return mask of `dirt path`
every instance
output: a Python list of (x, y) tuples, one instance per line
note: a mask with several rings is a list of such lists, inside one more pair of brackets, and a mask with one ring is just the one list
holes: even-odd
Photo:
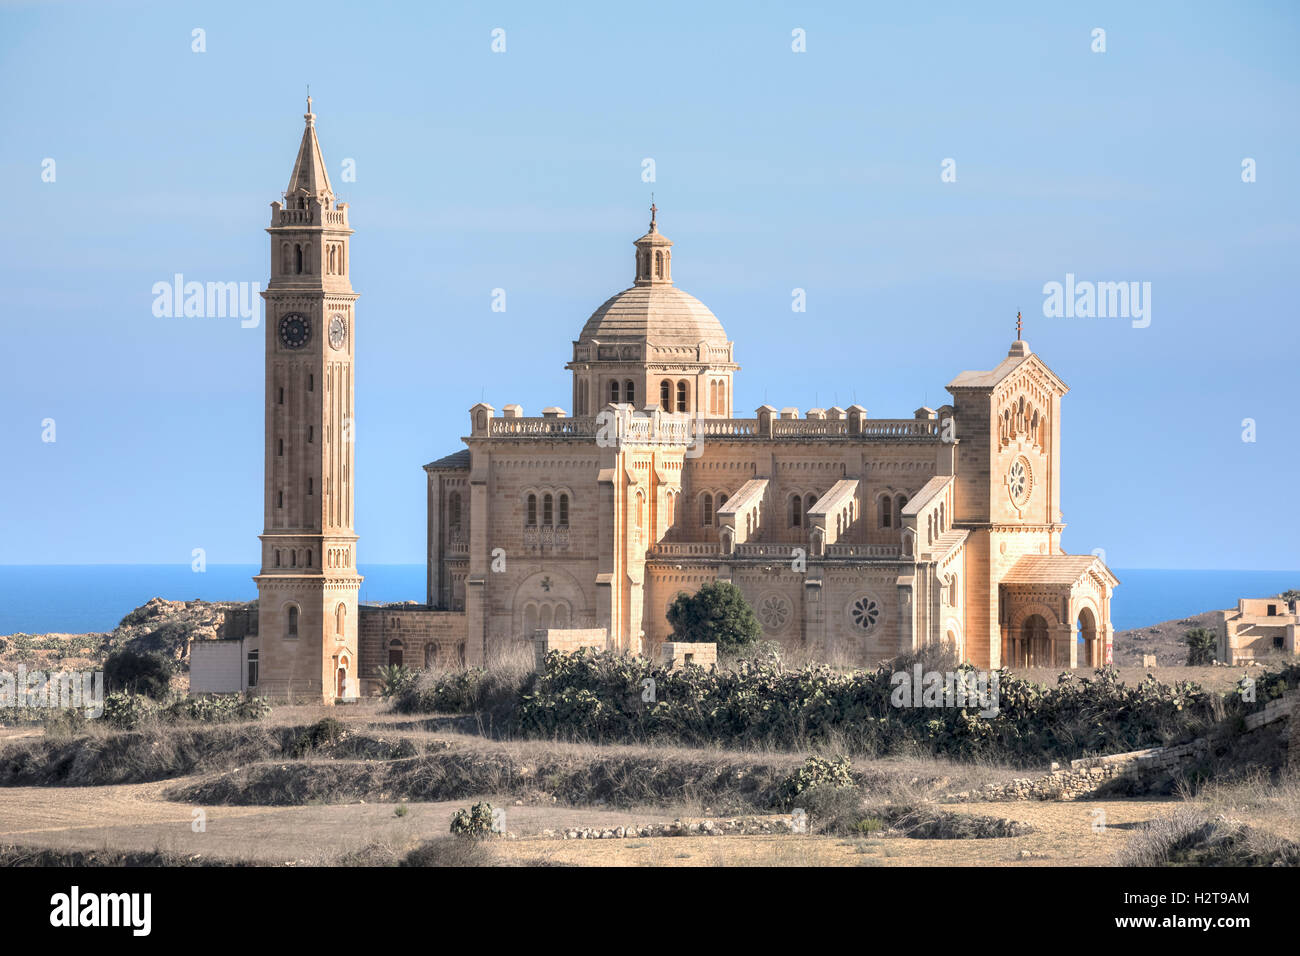
[[(672, 820), (670, 812), (516, 806), (505, 800), (507, 827), (521, 839), (492, 841), (493, 850), (504, 859), (519, 862), (539, 860), (586, 865), (716, 866), (721, 865), (1108, 865), (1136, 825), (1175, 806), (1175, 799), (1056, 803), (973, 803), (945, 808), (957, 812), (1025, 820), (1037, 831), (1017, 838), (972, 840), (860, 839), (800, 835), (700, 837), (567, 841), (540, 836), (543, 829), (639, 825)], [(290, 807), (204, 807), (167, 801), (162, 792), (196, 778), (153, 783), (89, 788), (0, 788), (0, 842), (68, 849), (157, 851), (268, 863), (322, 863), (375, 842), (401, 848), (447, 833), (451, 814), (471, 801), (408, 804), (405, 816), (397, 816), (394, 804), (343, 804)], [(1022, 860), (1021, 850), (1035, 855)]]

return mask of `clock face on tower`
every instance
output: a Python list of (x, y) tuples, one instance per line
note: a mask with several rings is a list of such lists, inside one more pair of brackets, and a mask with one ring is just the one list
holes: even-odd
[(281, 320), (279, 326), (280, 341), (286, 348), (297, 349), (306, 345), (310, 338), (310, 321), (307, 316), (296, 313), (291, 313), (284, 316)]
[(330, 345), (334, 350), (338, 350), (342, 348), (346, 337), (346, 326), (342, 316), (336, 314), (331, 318), (328, 331), (328, 337)]

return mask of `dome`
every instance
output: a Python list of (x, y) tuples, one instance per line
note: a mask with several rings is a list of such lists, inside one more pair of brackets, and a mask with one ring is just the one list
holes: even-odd
[(697, 298), (670, 284), (636, 285), (605, 301), (590, 317), (580, 333), (579, 342), (588, 342), (595, 339), (605, 342), (647, 341), (657, 346), (696, 345), (702, 342), (718, 347), (727, 346), (726, 334), (718, 318)]

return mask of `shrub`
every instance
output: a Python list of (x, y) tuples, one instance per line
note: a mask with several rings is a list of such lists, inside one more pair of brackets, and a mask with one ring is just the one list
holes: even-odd
[(337, 743), (344, 735), (345, 731), (343, 724), (337, 719), (332, 717), (327, 717), (308, 728), (299, 736), (290, 749), (293, 758), (300, 758), (319, 748)]
[(1197, 627), (1186, 632), (1184, 642), (1188, 648), (1187, 664), (1195, 666), (1208, 665), (1214, 662), (1217, 649), (1217, 636), (1215, 632), (1205, 628)]
[(493, 809), (490, 803), (482, 801), (475, 804), (468, 810), (458, 810), (453, 816), (450, 827), (450, 832), (455, 835), (482, 838), (492, 833), (493, 827)]
[(172, 664), (160, 655), (124, 648), (109, 655), (104, 664), (105, 688), (110, 691), (121, 691), (145, 695), (156, 700), (164, 699), (170, 692), (170, 681), (172, 674)]
[(266, 699), (247, 694), (240, 696), (230, 695), (196, 696), (181, 698), (167, 708), (163, 715), (170, 720), (186, 720), (210, 723), (256, 720), (264, 718), (271, 713), (272, 707)]
[(822, 787), (833, 788), (852, 787), (854, 783), (850, 763), (847, 757), (840, 757), (830, 760), (814, 756), (807, 758), (804, 765), (788, 776), (782, 785), (781, 791), (786, 805), (792, 805), (799, 796), (813, 789)]
[(720, 652), (736, 652), (758, 640), (762, 634), (762, 626), (739, 588), (730, 582), (711, 582), (706, 584), (694, 595), (680, 595), (667, 610), (667, 619), (673, 629), (674, 640), (684, 642), (715, 642)]
[(154, 701), (147, 695), (119, 692), (107, 694), (104, 701), (103, 719), (111, 725), (120, 729), (132, 730), (138, 728), (158, 715), (158, 708)]
[(381, 666), (376, 668), (376, 674), (380, 683), (380, 696), (384, 699), (390, 699), (398, 696), (416, 685), (419, 675), (413, 670), (401, 664)]
[(399, 865), (405, 867), (452, 867), (485, 866), (493, 865), (495, 858), (490, 848), (483, 841), (458, 839), (452, 835), (427, 841), (408, 854)]

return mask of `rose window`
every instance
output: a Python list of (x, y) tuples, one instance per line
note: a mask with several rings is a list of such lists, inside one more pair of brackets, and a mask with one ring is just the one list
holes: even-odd
[(854, 625), (865, 631), (871, 630), (875, 625), (880, 615), (880, 607), (876, 601), (868, 597), (862, 597), (855, 601), (850, 610), (850, 616)]
[(782, 595), (768, 595), (759, 605), (759, 619), (768, 631), (778, 631), (785, 627), (791, 616), (791, 605)]

